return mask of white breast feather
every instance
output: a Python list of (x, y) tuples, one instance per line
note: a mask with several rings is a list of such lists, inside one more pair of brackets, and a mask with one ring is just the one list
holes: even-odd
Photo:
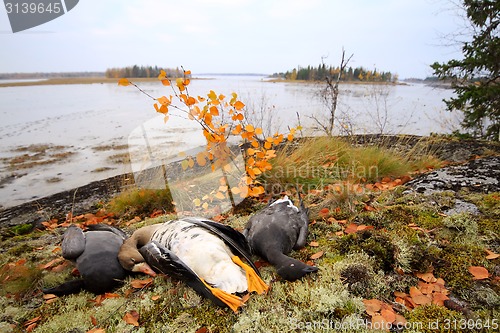
[(157, 241), (175, 254), (200, 277), (213, 286), (221, 289), (229, 293), (244, 292), (247, 288), (246, 274), (240, 267), (233, 263), (231, 258), (233, 254), (227, 246), (220, 238), (205, 230), (199, 227), (195, 227), (181, 230), (193, 225), (183, 221), (176, 221), (173, 223), (169, 222), (165, 223), (157, 230), (151, 239)]

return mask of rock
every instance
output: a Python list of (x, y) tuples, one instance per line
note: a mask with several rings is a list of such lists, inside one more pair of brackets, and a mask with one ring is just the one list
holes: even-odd
[(465, 189), (474, 192), (490, 193), (500, 191), (500, 156), (491, 156), (473, 160), (469, 162), (459, 165), (452, 165), (420, 176), (410, 181), (406, 184), (410, 189), (423, 194), (429, 194), (438, 191), (452, 190), (456, 192)]

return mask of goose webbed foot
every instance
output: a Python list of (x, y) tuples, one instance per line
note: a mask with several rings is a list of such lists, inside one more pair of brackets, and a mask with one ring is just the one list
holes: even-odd
[(259, 276), (252, 267), (242, 262), (238, 256), (232, 256), (232, 260), (235, 264), (239, 266), (245, 271), (248, 285), (248, 292), (252, 292), (254, 291), (258, 293), (258, 294), (262, 294), (267, 292), (269, 288), (265, 282)]
[(201, 281), (205, 286), (212, 294), (214, 296), (225, 304), (230, 308), (234, 311), (233, 312), (237, 313), (239, 308), (244, 304), (242, 298), (232, 294), (230, 294), (226, 292), (221, 289), (212, 287), (206, 283), (203, 279), (200, 278)]

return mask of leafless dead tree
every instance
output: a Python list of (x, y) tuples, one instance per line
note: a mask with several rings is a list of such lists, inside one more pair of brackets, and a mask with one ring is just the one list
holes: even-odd
[[(332, 136), (335, 126), (337, 106), (338, 106), (339, 84), (343, 74), (349, 62), (354, 54), (352, 54), (347, 58), (346, 58), (344, 49), (342, 47), (342, 55), (338, 73), (334, 75), (330, 73), (325, 78), (326, 85), (319, 91), (319, 96), (323, 104), (327, 110), (327, 117), (310, 116), (310, 118), (314, 120), (317, 125), (317, 129), (319, 129), (329, 136)], [(322, 58), (322, 64), (323, 62), (323, 56)]]

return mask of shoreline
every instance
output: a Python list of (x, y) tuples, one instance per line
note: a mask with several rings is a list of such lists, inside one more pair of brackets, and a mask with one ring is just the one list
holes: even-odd
[[(135, 186), (134, 173), (127, 172), (90, 182), (84, 185), (32, 200), (10, 207), (0, 208), (0, 228), (23, 224), (31, 224), (35, 226), (40, 223), (55, 218), (60, 218), (71, 212), (75, 215), (87, 212), (108, 200), (125, 189)], [(420, 142), (425, 142), (427, 149), (439, 158), (452, 164), (459, 165), (475, 159), (479, 156), (500, 156), (500, 143), (476, 140), (458, 140), (447, 138), (438, 138), (409, 135), (404, 136), (398, 135), (374, 135), (361, 135), (345, 139), (354, 145), (371, 146), (376, 145), (392, 147), (398, 147), (403, 150), (411, 150)], [(147, 173), (155, 168), (142, 171)]]
[[(42, 79), (34, 81), (23, 81), (22, 79), (17, 82), (12, 82), (0, 83), (0, 88), (13, 87), (39, 86), (48, 85), (63, 85), (86, 84), (118, 84), (119, 78), (95, 77), (73, 77), (69, 78), (54, 78)], [(376, 82), (354, 81), (340, 81), (339, 84), (372, 85), (408, 85), (408, 83), (403, 81), (393, 82)], [(314, 84), (323, 83), (323, 81), (293, 80), (289, 80), (269, 77), (264, 80), (264, 82), (273, 83), (287, 83), (310, 84)], [(140, 82), (160, 82), (155, 76), (150, 78), (126, 78), (135, 83)], [(210, 77), (194, 77), (190, 80), (210, 80)]]

